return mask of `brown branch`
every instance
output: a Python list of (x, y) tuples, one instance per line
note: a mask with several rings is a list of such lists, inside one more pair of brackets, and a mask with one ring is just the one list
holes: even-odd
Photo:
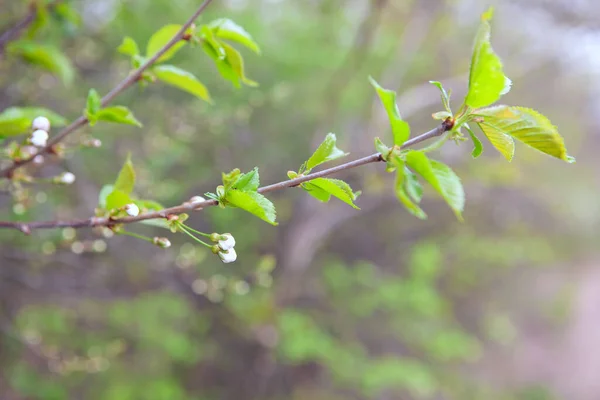
[[(16, 39), (21, 35), (22, 31), (26, 29), (35, 19), (37, 15), (38, 11), (38, 7), (35, 3), (31, 3), (29, 7), (29, 11), (25, 17), (24, 17), (13, 26), (5, 31), (0, 36), (0, 56), (4, 53), (4, 49), (9, 42)], [(53, 5), (52, 2), (49, 6)]]
[[(100, 100), (103, 108), (115, 99), (119, 94), (139, 80), (143, 73), (150, 67), (164, 54), (172, 47), (181, 40), (185, 32), (194, 22), (197, 18), (206, 8), (210, 4), (212, 0), (205, 0), (189, 19), (184, 23), (180, 29), (169, 42), (164, 45), (161, 49), (136, 70), (123, 80)], [(76, 130), (88, 123), (88, 119), (83, 116), (81, 116), (74, 121), (55, 136), (49, 140), (47, 146), (41, 149), (35, 154), (28, 158), (14, 162), (8, 167), (0, 171), (0, 176), (6, 178), (10, 178), (13, 174), (15, 170), (33, 161), (36, 156), (42, 154), (51, 153), (55, 145), (61, 141), (67, 136)]]
[[(113, 226), (117, 224), (125, 224), (154, 219), (164, 219), (171, 215), (177, 215), (194, 210), (217, 205), (217, 200), (207, 200), (200, 203), (191, 203), (187, 202), (180, 205), (134, 216), (120, 218), (94, 217), (79, 220), (59, 221), (20, 222), (0, 221), (0, 228), (14, 228), (28, 235), (33, 229), (62, 228), (66, 227), (77, 228), (105, 226)], [(260, 194), (297, 186), (308, 181), (372, 163), (384, 161), (380, 152), (368, 156), (310, 174), (258, 188)], [(452, 129), (452, 124), (445, 122), (435, 128), (409, 140), (401, 147), (404, 149), (441, 135)]]

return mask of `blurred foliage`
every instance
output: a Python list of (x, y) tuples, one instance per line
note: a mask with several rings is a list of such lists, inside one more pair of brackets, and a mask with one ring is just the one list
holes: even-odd
[[(173, 235), (171, 252), (128, 238), (106, 236), (104, 231), (41, 231), (32, 238), (0, 231), (0, 397), (10, 399), (60, 400), (77, 398), (110, 400), (235, 399), (434, 399), (549, 400), (555, 398), (546, 385), (503, 384), (502, 372), (482, 364), (490, 347), (509, 352), (519, 339), (519, 313), (531, 313), (529, 294), (514, 290), (522, 271), (569, 261), (589, 244), (570, 218), (574, 208), (593, 230), (599, 219), (580, 210), (579, 202), (593, 198), (584, 178), (557, 173), (556, 164), (522, 149), (522, 159), (509, 164), (491, 150), (470, 161), (471, 146), (447, 144), (440, 156), (463, 176), (468, 204), (462, 225), (426, 191), (424, 201), (431, 212), (427, 223), (410, 217), (397, 204), (380, 174), (369, 169), (345, 175), (353, 188), (365, 192), (357, 201), (361, 215), (342, 202), (323, 204), (294, 189), (273, 197), (281, 226), (275, 228), (239, 210), (208, 209), (190, 216), (189, 224), (202, 231), (232, 232), (237, 239), (238, 263), (226, 267), (206, 250)], [(431, 79), (455, 78), (467, 72), (476, 15), (469, 26), (454, 27), (453, 1), (384, 1), (246, 2), (214, 2), (200, 22), (229, 17), (245, 28), (261, 47), (261, 56), (242, 48), (247, 74), (260, 85), (238, 89), (221, 78), (212, 60), (197, 46), (178, 51), (173, 60), (205, 85), (214, 104), (158, 84), (130, 88), (118, 98), (144, 124), (143, 128), (105, 124), (83, 129), (68, 140), (75, 150), (65, 161), (38, 172), (46, 177), (70, 170), (79, 178), (71, 187), (23, 186), (30, 209), (14, 208), (8, 198), (0, 197), (0, 217), (19, 221), (92, 214), (102, 185), (113, 182), (130, 151), (136, 166), (136, 197), (154, 199), (167, 206), (212, 189), (220, 183), (221, 171), (260, 169), (262, 183), (285, 179), (285, 173), (305, 162), (328, 131), (336, 132), (339, 147), (356, 155), (371, 154), (373, 138), (387, 127), (366, 76), (372, 74), (401, 94)], [(0, 110), (15, 106), (44, 107), (72, 120), (81, 114), (91, 87), (103, 95), (128, 73), (132, 62), (116, 52), (126, 35), (142, 46), (162, 26), (183, 22), (199, 4), (193, 0), (81, 1), (71, 3), (82, 19), (65, 10), (46, 22), (40, 20), (22, 39), (61, 49), (73, 67), (73, 78), (61, 57), (57, 76), (12, 57), (0, 59)], [(538, 106), (561, 127), (572, 122), (567, 141), (583, 137), (575, 110), (581, 88), (572, 87), (558, 100), (543, 90), (557, 71), (544, 67), (515, 80), (512, 103)], [(436, 87), (422, 96), (436, 99), (407, 116), (415, 133), (428, 130), (436, 123), (429, 116), (441, 107)], [(567, 319), (572, 289), (565, 288), (545, 311), (552, 323)], [(14, 0), (0, 4), (0, 27), (7, 27), (28, 10), (25, 2)], [(156, 227), (139, 225), (131, 229), (147, 235), (165, 234)], [(103, 147), (93, 149), (80, 147), (89, 138), (101, 138)], [(507, 54), (513, 40), (508, 31), (498, 53)], [(520, 61), (509, 58), (503, 61), (507, 71)]]

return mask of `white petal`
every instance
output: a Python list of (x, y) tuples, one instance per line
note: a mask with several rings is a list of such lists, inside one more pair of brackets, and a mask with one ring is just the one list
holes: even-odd
[(219, 240), (218, 244), (221, 249), (226, 251), (227, 250), (231, 249), (234, 247), (236, 243), (234, 238), (230, 233), (226, 233), (221, 236), (225, 236), (227, 238), (224, 240)]
[(132, 203), (125, 205), (125, 210), (128, 215), (134, 217), (138, 215), (139, 215), (139, 208), (136, 204)]
[(235, 249), (231, 248), (230, 250), (224, 251), (219, 252), (218, 254), (220, 258), (223, 263), (229, 263), (233, 262), (237, 259), (237, 255), (235, 251)]
[(48, 132), (50, 131), (50, 122), (48, 118), (41, 116), (34, 118), (32, 125), (33, 130), (42, 130)]
[(61, 177), (60, 181), (65, 184), (70, 184), (74, 183), (76, 178), (74, 174), (70, 172), (65, 172)]
[(37, 130), (32, 133), (31, 138), (31, 142), (34, 146), (41, 147), (45, 147), (49, 136), (47, 132), (43, 130)]

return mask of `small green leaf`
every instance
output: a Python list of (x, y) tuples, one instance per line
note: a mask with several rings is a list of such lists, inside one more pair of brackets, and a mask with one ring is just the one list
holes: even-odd
[(86, 110), (87, 114), (92, 116), (96, 116), (101, 108), (101, 99), (98, 93), (95, 89), (89, 89), (86, 106)]
[(417, 204), (421, 202), (423, 195), (423, 188), (419, 182), (417, 175), (405, 167), (405, 179), (404, 183), (406, 191), (412, 200), (417, 203)]
[(106, 209), (109, 210), (122, 207), (132, 202), (132, 201), (129, 195), (120, 190), (114, 189), (106, 198)]
[(114, 185), (104, 185), (101, 189), (99, 193), (99, 199), (98, 203), (100, 208), (106, 209), (107, 201), (107, 197), (112, 193), (114, 189)]
[(60, 21), (67, 22), (72, 25), (73, 29), (81, 26), (81, 17), (80, 15), (71, 4), (67, 4), (63, 2), (57, 3), (55, 1), (52, 11)]
[(433, 160), (429, 160), (423, 152), (417, 151), (410, 151), (406, 153), (406, 162), (410, 168), (414, 170), (426, 180), (444, 199), (454, 212), (458, 219), (462, 221), (462, 213), (465, 201), (465, 197), (463, 188), (457, 175), (448, 167), (444, 164)]
[(474, 159), (479, 157), (482, 153), (483, 151), (483, 147), (481, 141), (477, 137), (469, 126), (465, 122), (464, 126), (465, 128), (468, 132), (473, 142), (474, 147), (472, 152), (472, 156)]
[(243, 59), (240, 53), (233, 47), (226, 43), (222, 42), (222, 46), (226, 53), (226, 60), (232, 69), (237, 75), (242, 82), (249, 86), (254, 87), (258, 86), (258, 83), (250, 79), (245, 75), (244, 64)]
[(452, 117), (452, 115), (450, 112), (446, 111), (440, 111), (432, 114), (432, 118), (436, 120), (445, 120), (449, 117)]
[(374, 142), (376, 151), (380, 153), (383, 159), (387, 161), (387, 158), (391, 151), (391, 148), (386, 145), (381, 141), (379, 137), (376, 137)]
[(187, 71), (171, 65), (161, 65), (152, 69), (158, 79), (172, 86), (176, 87), (212, 104), (212, 102), (208, 90), (194, 75)]
[(323, 189), (309, 182), (306, 183), (302, 185), (302, 187), (307, 193), (318, 200), (322, 202), (329, 202), (331, 197), (331, 194)]
[(450, 101), (450, 96), (448, 92), (444, 89), (442, 84), (438, 81), (430, 81), (428, 82), (436, 86), (440, 91), (440, 96), (445, 109), (450, 115), (448, 116), (451, 116)]
[(306, 163), (306, 172), (308, 172), (317, 166), (323, 163), (337, 159), (345, 156), (348, 154), (336, 147), (336, 135), (333, 133), (328, 133), (323, 141), (309, 159)]
[(574, 158), (568, 155), (563, 139), (554, 125), (543, 115), (534, 110), (522, 107), (508, 106), (501, 105), (478, 110), (473, 114), (480, 127), (497, 149), (498, 147), (492, 140), (490, 133), (503, 135), (516, 139), (541, 152), (568, 162), (573, 162)]
[(242, 209), (257, 216), (261, 219), (273, 225), (279, 225), (275, 222), (276, 216), (275, 208), (272, 202), (262, 195), (256, 192), (249, 192), (237, 190), (231, 190), (226, 193), (226, 200), (228, 204)]
[(32, 41), (24, 40), (19, 40), (11, 43), (6, 47), (9, 53), (22, 58), (26, 61), (30, 63), (41, 67), (60, 77), (64, 84), (68, 85), (72, 83), (75, 73), (74, 69), (71, 62), (61, 50), (56, 47), (49, 45), (43, 45)]
[(37, 107), (10, 107), (0, 112), (0, 137), (5, 137), (17, 135), (25, 133), (31, 129), (32, 121), (39, 116), (43, 116), (49, 119), (52, 127), (65, 126), (68, 122), (65, 118), (54, 112), (45, 108)]
[(237, 179), (230, 188), (239, 190), (244, 191), (256, 191), (258, 188), (260, 183), (259, 178), (258, 168), (256, 166), (252, 171), (239, 175)]
[(134, 203), (139, 207), (142, 212), (147, 211), (156, 211), (161, 210), (165, 207), (163, 205), (153, 200), (134, 200)]
[(404, 162), (397, 157), (393, 161), (396, 166), (395, 193), (398, 199), (410, 213), (418, 218), (423, 220), (427, 218), (426, 213), (416, 204), (412, 201), (408, 192), (407, 191), (406, 177), (405, 173), (407, 170), (405, 166)]
[(96, 115), (97, 121), (103, 121), (115, 123), (125, 124), (139, 126), (137, 127), (142, 127), (141, 122), (137, 120), (129, 108), (122, 106), (115, 106), (106, 108), (100, 110)]
[(139, 48), (135, 40), (128, 36), (126, 36), (121, 44), (117, 49), (118, 52), (132, 57), (140, 54)]
[(487, 106), (497, 101), (501, 96), (509, 91), (511, 86), (511, 80), (504, 75), (502, 62), (491, 47), (490, 38), (491, 27), (489, 21), (492, 16), (493, 10), (491, 7), (487, 12), (482, 15), (480, 27), (476, 35), (470, 68), (469, 83), (468, 93), (465, 99), (465, 104), (472, 108), (478, 108)]
[[(214, 44), (208, 40), (203, 40), (201, 45), (206, 54), (213, 59), (218, 71), (222, 77), (231, 82), (236, 88), (240, 88), (240, 80), (238, 74), (234, 71), (232, 67), (225, 58), (226, 56), (225, 50), (221, 44), (215, 40), (213, 40)], [(212, 37), (212, 32), (209, 31), (209, 35), (202, 36), (208, 38)]]
[(325, 200), (324, 192), (335, 197), (356, 209), (361, 209), (354, 204), (356, 196), (348, 184), (342, 180), (327, 178), (316, 178), (302, 185), (305, 190), (312, 192), (311, 195), (322, 201), (327, 201), (330, 199)]
[(260, 54), (260, 49), (257, 43), (256, 43), (248, 32), (231, 20), (225, 18), (212, 21), (207, 26), (213, 30), (214, 35), (222, 39), (230, 40), (244, 45), (258, 54)]
[[(174, 37), (181, 28), (181, 25), (175, 24), (169, 24), (161, 28), (151, 36), (147, 44), (146, 53), (146, 57), (150, 58), (156, 54), (160, 50)], [(172, 46), (169, 50), (159, 57), (157, 61), (158, 63), (166, 61), (172, 58), (187, 42), (180, 40)]]
[(135, 182), (135, 173), (133, 165), (131, 159), (131, 154), (128, 154), (127, 158), (122, 168), (119, 173), (114, 185), (114, 191), (120, 191), (127, 195), (131, 194), (133, 190)]
[(368, 77), (371, 83), (377, 92), (381, 102), (387, 113), (392, 129), (394, 144), (401, 147), (410, 135), (410, 127), (408, 123), (401, 118), (396, 102), (396, 92), (382, 88), (372, 77)]

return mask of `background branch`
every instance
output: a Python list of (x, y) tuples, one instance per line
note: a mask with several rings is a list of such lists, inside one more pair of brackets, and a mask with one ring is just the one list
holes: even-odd
[[(135, 216), (119, 218), (93, 217), (87, 219), (64, 221), (56, 221), (20, 222), (0, 221), (0, 228), (15, 228), (27, 234), (36, 229), (61, 228), (65, 227), (78, 228), (104, 226), (112, 226), (118, 224), (127, 224), (145, 220), (166, 218), (170, 215), (175, 215), (219, 204), (214, 200), (207, 200), (200, 203), (187, 203), (157, 211), (149, 212)], [(371, 155), (330, 168), (310, 174), (258, 188), (258, 193), (265, 193), (297, 186), (308, 181), (372, 163), (383, 161), (381, 153), (376, 153)], [(441, 135), (451, 129), (451, 124), (443, 123), (433, 129), (409, 140), (401, 147), (404, 149)]]
[[(123, 80), (101, 99), (101, 104), (103, 108), (115, 99), (119, 94), (139, 80), (143, 73), (149, 68), (164, 54), (172, 47), (181, 40), (185, 32), (205, 9), (210, 4), (212, 0), (205, 0), (187, 21), (182, 26), (169, 42), (168, 42), (155, 54), (136, 70)], [(89, 122), (84, 116), (81, 116), (74, 121), (55, 136), (49, 140), (47, 146), (41, 149), (36, 153), (27, 158), (18, 161), (14, 161), (11, 165), (0, 171), (0, 176), (6, 178), (10, 178), (13, 174), (15, 170), (31, 162), (37, 155), (51, 153), (55, 145), (72, 133)]]

